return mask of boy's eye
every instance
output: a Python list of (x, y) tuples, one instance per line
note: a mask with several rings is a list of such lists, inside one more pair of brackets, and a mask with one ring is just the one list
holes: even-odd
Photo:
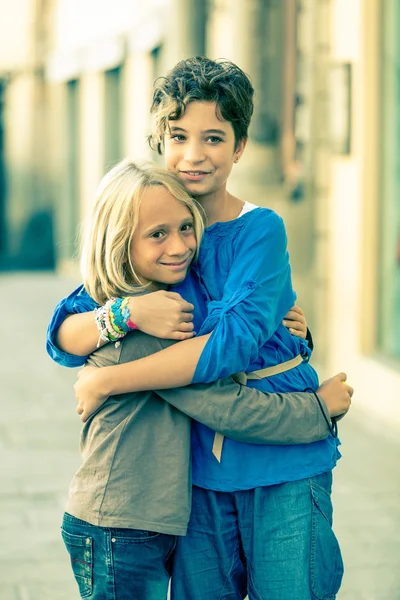
[(210, 136), (205, 140), (213, 144), (217, 144), (223, 141), (222, 138), (221, 138), (217, 136)]
[(185, 136), (184, 136), (181, 134), (173, 134), (169, 137), (171, 137), (171, 139), (176, 141), (179, 142), (185, 141)]

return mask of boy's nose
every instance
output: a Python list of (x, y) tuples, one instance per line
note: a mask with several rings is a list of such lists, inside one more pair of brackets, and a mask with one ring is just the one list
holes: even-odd
[(192, 164), (201, 162), (205, 160), (205, 154), (201, 144), (192, 142), (194, 143), (188, 143), (185, 149), (184, 159), (188, 162), (192, 163)]

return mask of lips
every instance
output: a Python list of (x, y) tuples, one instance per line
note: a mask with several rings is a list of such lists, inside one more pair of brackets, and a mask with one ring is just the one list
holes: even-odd
[(211, 173), (203, 171), (197, 170), (193, 170), (189, 171), (180, 171), (181, 175), (186, 179), (190, 181), (200, 181), (210, 174)]
[(166, 267), (169, 268), (178, 270), (181, 269), (185, 268), (187, 266), (189, 259), (190, 261), (191, 256), (188, 256), (187, 258), (182, 261), (168, 263), (162, 262), (161, 264)]
[(190, 175), (195, 175), (193, 176), (199, 175), (203, 175), (208, 174), (207, 172), (203, 171), (181, 171), (185, 174)]

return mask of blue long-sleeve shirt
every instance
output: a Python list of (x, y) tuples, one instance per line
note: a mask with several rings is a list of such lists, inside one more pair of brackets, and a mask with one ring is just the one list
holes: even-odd
[[(303, 363), (290, 371), (261, 380), (251, 380), (247, 384), (264, 391), (300, 391), (310, 388), (316, 390), (318, 383), (317, 374), (308, 362), (310, 351), (305, 340), (292, 336), (282, 324), (282, 319), (297, 299), (292, 288), (286, 233), (282, 219), (271, 210), (258, 208), (233, 221), (217, 223), (206, 229), (200, 250), (199, 263), (193, 267), (199, 276), (203, 293), (208, 296), (208, 314), (198, 334), (213, 332), (198, 362), (193, 382), (208, 382), (238, 371), (252, 371), (284, 362), (300, 354), (304, 357)], [(309, 477), (333, 468), (339, 456), (336, 439), (331, 436), (326, 440), (308, 445), (277, 447), (238, 443), (226, 438), (224, 442), (221, 463), (212, 455), (214, 432), (196, 421), (192, 426), (193, 482), (198, 486), (222, 491), (246, 489)]]
[[(306, 341), (291, 335), (281, 322), (295, 300), (286, 245), (286, 234), (282, 220), (274, 212), (267, 209), (256, 209), (233, 221), (215, 224), (206, 229), (200, 252), (199, 262), (183, 283), (174, 289), (195, 306), (194, 317), (195, 330), (200, 334), (213, 332), (199, 360), (193, 382), (209, 382), (236, 372), (255, 370), (286, 361), (300, 353), (305, 359), (303, 363), (291, 371), (258, 381), (249, 381), (248, 384), (264, 391), (301, 391), (310, 387), (314, 389), (318, 387), (317, 375), (308, 362), (310, 351)], [(331, 436), (325, 441), (299, 446), (264, 446), (240, 443), (225, 438), (220, 464), (211, 452), (215, 432), (194, 421), (192, 429), (193, 483), (202, 487), (224, 491), (247, 489), (310, 477), (333, 468), (338, 457), (337, 440)], [(54, 360), (67, 366), (79, 366), (85, 362), (85, 357), (74, 357), (60, 351), (54, 344), (55, 332), (67, 314), (95, 309), (96, 305), (81, 287), (58, 304), (48, 330), (47, 350)]]

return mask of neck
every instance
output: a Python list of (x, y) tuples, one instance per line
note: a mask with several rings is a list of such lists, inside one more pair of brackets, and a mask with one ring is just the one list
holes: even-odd
[(196, 199), (202, 206), (207, 216), (207, 227), (217, 222), (224, 222), (236, 219), (239, 215), (244, 205), (243, 201), (231, 194), (225, 189), (212, 194), (196, 197)]

